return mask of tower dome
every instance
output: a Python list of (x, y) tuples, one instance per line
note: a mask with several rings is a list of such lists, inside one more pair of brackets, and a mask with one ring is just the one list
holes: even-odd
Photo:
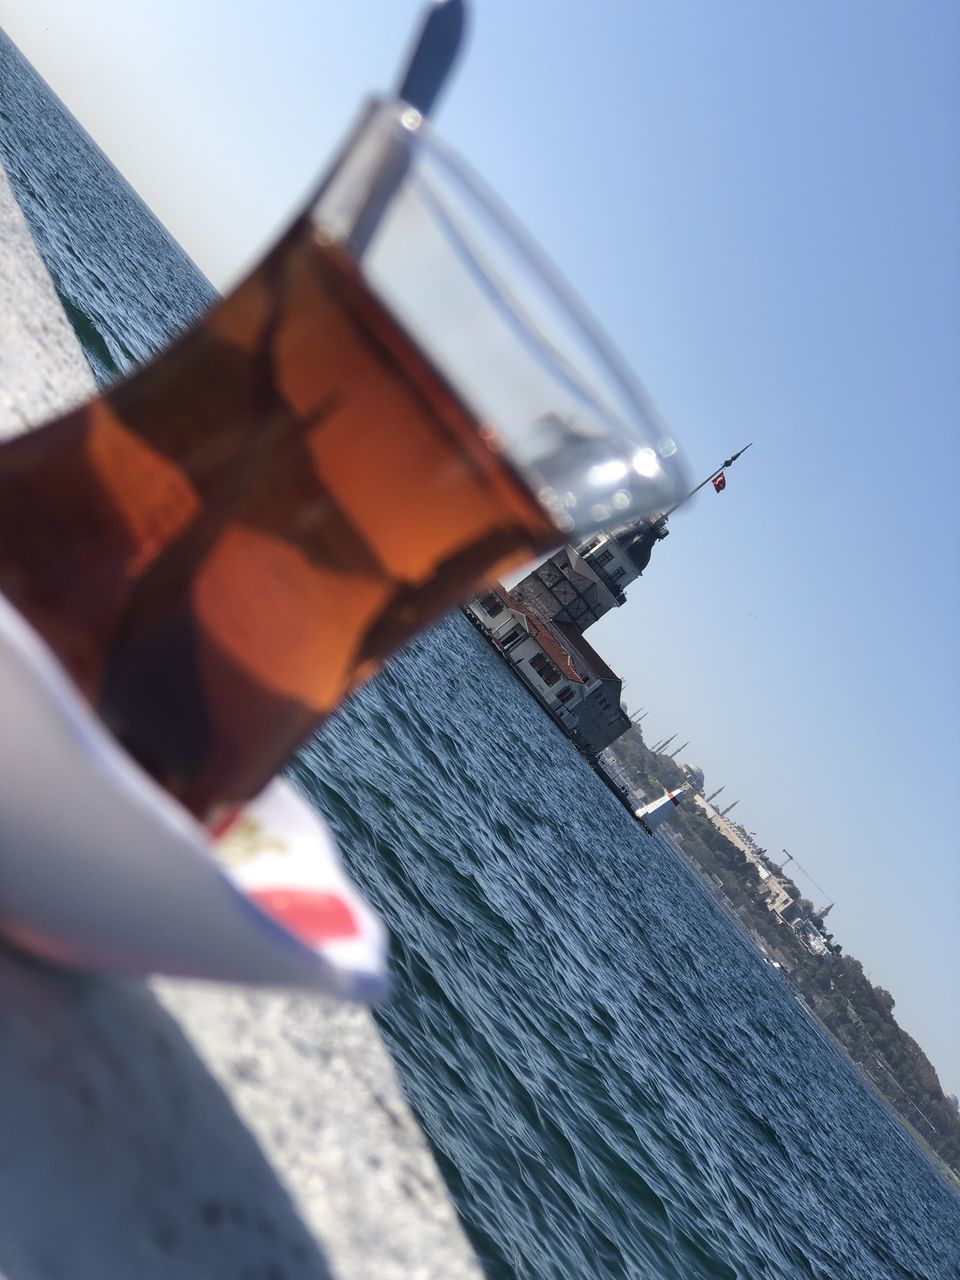
[(702, 794), (704, 787), (704, 771), (698, 766), (694, 765), (682, 764), (681, 769), (687, 780), (695, 791)]

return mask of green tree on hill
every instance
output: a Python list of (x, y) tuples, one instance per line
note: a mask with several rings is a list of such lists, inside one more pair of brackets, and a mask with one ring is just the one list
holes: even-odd
[[(788, 965), (792, 981), (817, 1016), (902, 1117), (911, 1124), (953, 1170), (960, 1173), (960, 1115), (954, 1103), (945, 1097), (935, 1070), (919, 1046), (896, 1022), (894, 997), (885, 988), (873, 986), (858, 959), (848, 954), (815, 956), (806, 948), (794, 930), (767, 909), (758, 873), (742, 852), (717, 829), (698, 805), (689, 804), (679, 807), (673, 822), (683, 837), (683, 849), (707, 874), (718, 878), (726, 895), (744, 921), (765, 946)], [(650, 753), (636, 727), (613, 745), (614, 755), (652, 800), (685, 781), (681, 768), (667, 756)], [(813, 918), (814, 908), (790, 878), (781, 875), (780, 879), (807, 918)]]

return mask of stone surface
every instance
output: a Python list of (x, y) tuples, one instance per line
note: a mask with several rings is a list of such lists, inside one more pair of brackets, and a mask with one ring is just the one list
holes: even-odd
[(0, 439), (40, 422), (88, 397), (94, 391), (94, 380), (79, 343), (72, 330), (3, 171), (0, 166)]
[(322, 1243), (334, 1276), (458, 1280), (480, 1276), (425, 1141), (400, 1092), (392, 1064), (367, 1010), (316, 998), (219, 989), (164, 980), (153, 987), (229, 1098), (269, 1163), (276, 1170), (315, 1240)]
[[(317, 998), (167, 980), (143, 983), (70, 973), (39, 964), (0, 946), (0, 1275), (7, 1280), (90, 1280), (134, 1276), (141, 1280), (458, 1280), (481, 1275), (427, 1146), (407, 1106), (370, 1013)], [(93, 379), (0, 169), (0, 436), (31, 426), (90, 393)]]

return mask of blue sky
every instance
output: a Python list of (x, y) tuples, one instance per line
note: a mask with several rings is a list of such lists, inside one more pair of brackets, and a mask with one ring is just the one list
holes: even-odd
[[(649, 706), (648, 733), (692, 739), (688, 753), (770, 850), (787, 847), (837, 902), (831, 920), (838, 937), (896, 997), (900, 1020), (929, 1052), (948, 1090), (960, 1090), (958, 833), (952, 806), (958, 775), (960, 580), (960, 166), (960, 92), (956, 75), (960, 8), (949, 0), (811, 0), (803, 5), (612, 0), (475, 0), (472, 43), (437, 123), (530, 227), (611, 331), (670, 421), (698, 478), (746, 441), (755, 441), (719, 497), (709, 490), (674, 525), (628, 604), (589, 635), (628, 682), (628, 703)], [(249, 261), (312, 183), (365, 92), (390, 85), (419, 7), (408, 0), (354, 0), (348, 5), (256, 0), (0, 1), (2, 25), (205, 271), (222, 287)]]

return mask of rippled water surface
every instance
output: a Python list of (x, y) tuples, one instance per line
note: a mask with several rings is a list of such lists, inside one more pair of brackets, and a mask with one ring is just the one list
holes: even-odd
[[(302, 753), (294, 775), (333, 822), (356, 878), (384, 915), (393, 934), (394, 998), (378, 1014), (406, 1089), (425, 1128), (468, 1230), (491, 1277), (677, 1277), (952, 1280), (960, 1275), (960, 1202), (664, 844), (643, 835), (465, 621), (449, 619), (395, 662)], [(167, 340), (212, 295), (209, 285), (0, 39), (0, 155), (99, 378), (105, 381)]]
[(210, 284), (37, 77), (0, 31), (0, 160), (27, 219), (70, 320), (78, 334), (98, 381), (105, 384), (171, 339), (215, 294)]
[(303, 754), (296, 776), (333, 821), (356, 875), (385, 914), (393, 930), (397, 994), (380, 1016), (400, 1071), (491, 1276), (936, 1277), (952, 1275), (960, 1252), (960, 1207), (951, 1192), (808, 1019), (786, 987), (743, 940), (663, 843), (645, 837), (469, 625), (460, 617), (446, 622), (386, 671)]

